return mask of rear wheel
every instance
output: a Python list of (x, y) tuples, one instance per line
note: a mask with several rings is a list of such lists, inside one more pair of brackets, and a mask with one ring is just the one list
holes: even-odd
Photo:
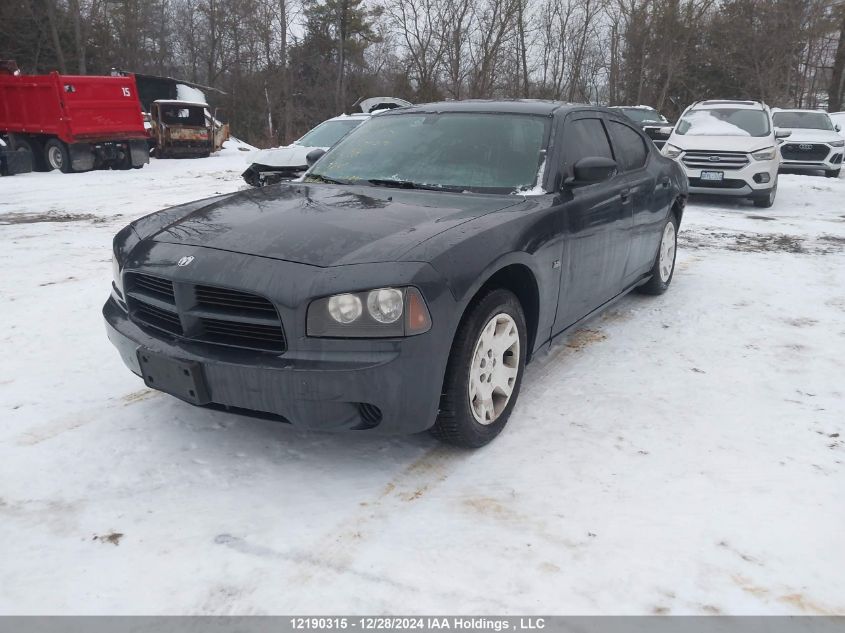
[(432, 430), (434, 435), (445, 442), (465, 448), (476, 448), (485, 445), (497, 436), (505, 426), (516, 402), (521, 383), (527, 351), (526, 325), (523, 310), (516, 296), (505, 288), (490, 291), (474, 302), (465, 316), (455, 338), (446, 372), (438, 417)]
[(67, 146), (60, 139), (50, 139), (45, 143), (44, 152), (45, 162), (47, 166), (48, 170), (58, 169), (64, 173), (69, 173), (73, 171)]
[(677, 232), (678, 226), (675, 214), (671, 213), (664, 227), (658, 252), (651, 271), (651, 277), (648, 282), (638, 287), (639, 291), (646, 294), (657, 295), (664, 293), (668, 288), (673, 277), (677, 250)]
[(831, 178), (839, 178), (841, 171), (841, 167), (840, 169), (830, 170), (825, 170), (825, 176)]
[(41, 150), (37, 142), (18, 135), (10, 135), (11, 146), (15, 151), (30, 152), (32, 163), (32, 168), (37, 171), (44, 171), (43, 157)]

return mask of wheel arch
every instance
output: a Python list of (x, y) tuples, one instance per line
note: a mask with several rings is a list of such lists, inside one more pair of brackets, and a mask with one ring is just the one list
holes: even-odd
[(526, 363), (531, 360), (537, 336), (540, 317), (540, 292), (536, 275), (529, 265), (520, 261), (503, 262), (479, 277), (481, 281), (472, 289), (466, 293), (467, 299), (464, 303), (458, 329), (469, 311), (479, 298), (489, 291), (498, 288), (506, 289), (512, 292), (520, 302), (525, 316), (526, 326), (527, 348)]
[(673, 202), (670, 208), (670, 214), (674, 214), (677, 222), (679, 228), (682, 221), (684, 211), (686, 204), (686, 196), (678, 195)]

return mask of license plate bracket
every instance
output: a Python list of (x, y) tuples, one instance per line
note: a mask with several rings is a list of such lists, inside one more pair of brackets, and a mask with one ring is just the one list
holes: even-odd
[(715, 182), (719, 182), (723, 181), (724, 177), (724, 172), (720, 171), (702, 170), (700, 176), (701, 181)]
[(202, 366), (199, 362), (177, 359), (141, 347), (137, 351), (138, 360), (144, 382), (147, 386), (170, 394), (195, 405), (209, 404), (210, 398)]

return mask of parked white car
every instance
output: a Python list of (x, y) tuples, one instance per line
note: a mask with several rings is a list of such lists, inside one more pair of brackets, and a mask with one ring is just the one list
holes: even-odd
[(839, 177), (842, 164), (845, 141), (839, 133), (840, 126), (834, 123), (826, 112), (819, 110), (793, 109), (773, 109), (773, 123), (777, 129), (789, 130), (791, 134), (788, 140), (780, 144), (781, 168), (812, 172), (821, 170), (829, 177)]
[(262, 150), (251, 156), (251, 166), (241, 175), (248, 184), (258, 187), (300, 177), (307, 169), (307, 155), (315, 149), (327, 150), (353, 129), (380, 111), (413, 105), (407, 101), (391, 97), (372, 97), (364, 100), (357, 104), (362, 109), (360, 113), (342, 114), (319, 124), (290, 145)]
[(665, 156), (675, 159), (683, 166), (689, 179), (689, 193), (731, 196), (749, 198), (759, 207), (771, 207), (775, 200), (780, 157), (777, 146), (778, 139), (788, 137), (790, 132), (775, 130), (770, 109), (765, 104), (754, 101), (709, 100), (694, 103), (685, 110), (675, 126), (662, 151)]
[(829, 114), (830, 118), (835, 125), (838, 133), (845, 138), (845, 112), (834, 112)]

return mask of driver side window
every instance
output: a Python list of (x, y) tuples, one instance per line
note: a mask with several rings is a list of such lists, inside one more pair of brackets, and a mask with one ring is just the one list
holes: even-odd
[(564, 142), (565, 172), (571, 175), (573, 167), (581, 158), (592, 157), (600, 157), (614, 159), (609, 140), (603, 122), (598, 118), (584, 118), (571, 121), (565, 124)]

